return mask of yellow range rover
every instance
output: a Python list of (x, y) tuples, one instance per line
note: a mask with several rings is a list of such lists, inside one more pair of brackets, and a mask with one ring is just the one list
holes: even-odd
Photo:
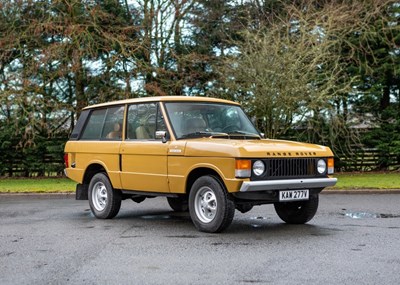
[(273, 204), (279, 217), (286, 223), (303, 224), (312, 219), (318, 208), (318, 196), (324, 187), (335, 185), (337, 180), (328, 176), (334, 173), (334, 161), (332, 152), (328, 147), (288, 141), (264, 139), (256, 129), (237, 103), (224, 100), (200, 97), (169, 96), (132, 99), (85, 107), (65, 147), (66, 175), (77, 183), (76, 200), (89, 200), (91, 210), (98, 219), (111, 219), (119, 213), (122, 200), (130, 199), (138, 203), (155, 196), (165, 196), (173, 211), (189, 211), (193, 223), (198, 230), (206, 232), (220, 232), (231, 224), (236, 209), (244, 213), (256, 205)]

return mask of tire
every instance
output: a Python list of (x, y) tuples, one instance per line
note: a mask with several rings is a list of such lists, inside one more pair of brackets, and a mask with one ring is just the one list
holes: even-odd
[(253, 205), (249, 204), (236, 204), (236, 209), (242, 213), (246, 213), (250, 211), (251, 209), (252, 211)]
[(283, 221), (289, 224), (302, 224), (306, 223), (312, 219), (317, 211), (319, 202), (319, 198), (318, 194), (315, 195), (311, 195), (308, 201), (289, 202), (281, 203), (274, 203), (276, 213), (280, 218)]
[(176, 198), (167, 197), (167, 200), (169, 205), (174, 211), (179, 212), (187, 212), (189, 208), (188, 205), (188, 200), (180, 197)]
[(227, 192), (221, 182), (216, 178), (212, 176), (202, 176), (195, 181), (191, 188), (189, 199), (189, 210), (192, 221), (195, 226), (199, 231), (211, 233), (221, 232), (229, 226), (233, 220), (235, 209), (235, 203), (229, 199)]
[(130, 198), (133, 199), (131, 200), (137, 203), (141, 203), (142, 202), (147, 198), (143, 196), (136, 196), (138, 197), (134, 197)]
[(113, 189), (109, 179), (105, 173), (98, 173), (92, 177), (89, 186), (89, 196), (88, 194), (90, 208), (95, 217), (101, 219), (111, 219), (115, 217), (118, 213), (120, 209), (122, 196), (120, 191)]

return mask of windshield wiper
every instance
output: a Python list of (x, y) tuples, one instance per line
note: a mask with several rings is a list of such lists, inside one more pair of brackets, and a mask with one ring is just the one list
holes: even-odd
[(225, 137), (229, 138), (229, 134), (228, 133), (220, 132), (213, 132), (211, 138), (216, 138)]
[(197, 131), (199, 132), (194, 132), (186, 134), (181, 136), (181, 138), (195, 138), (202, 137), (221, 138), (225, 138), (223, 137), (229, 138), (237, 136), (243, 137), (244, 139), (249, 138), (255, 138), (260, 139), (260, 136), (252, 133), (249, 133), (241, 131), (234, 131), (229, 133), (217, 132), (213, 132)]
[(253, 133), (250, 133), (236, 130), (236, 131), (231, 132), (230, 131), (229, 136), (242, 135), (246, 138), (248, 137), (249, 138), (255, 138), (260, 139), (260, 136)]
[(204, 137), (208, 137), (212, 136), (213, 133), (211, 132), (205, 132), (199, 131), (201, 132), (195, 132), (186, 134), (181, 136), (181, 138), (189, 138)]

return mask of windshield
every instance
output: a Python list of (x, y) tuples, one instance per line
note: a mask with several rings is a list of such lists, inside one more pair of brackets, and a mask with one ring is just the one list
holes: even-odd
[(245, 139), (250, 138), (260, 138), (258, 132), (240, 107), (235, 105), (198, 102), (168, 102), (164, 104), (174, 132), (177, 139), (202, 137), (211, 136), (218, 138), (231, 137), (239, 138), (240, 137)]

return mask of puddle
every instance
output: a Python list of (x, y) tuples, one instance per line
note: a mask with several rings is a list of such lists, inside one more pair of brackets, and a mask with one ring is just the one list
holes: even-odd
[(347, 217), (355, 219), (366, 219), (387, 218), (400, 218), (400, 215), (392, 214), (375, 213), (371, 212), (345, 212), (347, 213), (343, 214), (346, 218)]
[(167, 220), (172, 219), (172, 216), (168, 215), (144, 215), (139, 217), (142, 219), (149, 220)]
[(256, 216), (258, 217), (250, 217), (251, 220), (263, 220), (267, 218), (260, 216)]
[(193, 239), (198, 238), (201, 236), (193, 235), (174, 235), (170, 236), (165, 236), (168, 238), (180, 238)]
[[(250, 217), (251, 222), (250, 225), (253, 228), (260, 228), (264, 226), (264, 223), (263, 225), (262, 221), (267, 219), (267, 218), (260, 216), (256, 216), (258, 217)], [(260, 222), (262, 223), (259, 223)]]
[(244, 283), (255, 284), (262, 283), (266, 283), (266, 281), (257, 279), (246, 279), (242, 280), (239, 280)]
[(181, 213), (165, 214), (159, 213), (161, 214), (149, 214), (138, 216), (140, 219), (149, 220), (159, 220), (157, 221), (165, 220), (184, 221), (188, 220), (191, 218), (186, 214), (188, 213)]

